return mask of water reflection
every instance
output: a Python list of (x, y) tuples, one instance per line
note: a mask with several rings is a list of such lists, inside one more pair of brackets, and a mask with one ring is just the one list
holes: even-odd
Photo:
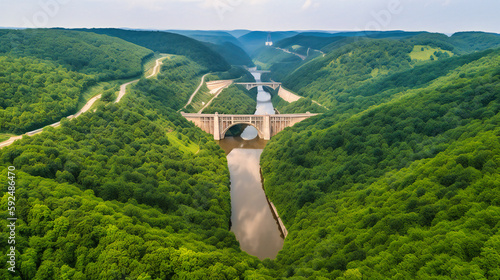
[[(256, 256), (260, 259), (271, 258), (275, 258), (278, 252), (282, 249), (284, 241), (282, 237), (277, 223), (271, 211), (261, 184), (260, 167), (259, 163), (262, 149), (246, 149), (236, 148), (231, 151), (227, 157), (231, 180), (232, 230), (240, 243), (241, 249), (250, 254)], [(243, 144), (248, 141), (242, 141)]]
[(265, 146), (268, 141), (266, 141), (258, 137), (255, 138), (250, 140), (245, 140), (241, 137), (226, 137), (226, 138), (220, 141), (218, 141), (219, 146), (225, 151), (226, 155), (230, 154), (233, 149), (258, 149), (263, 150)]

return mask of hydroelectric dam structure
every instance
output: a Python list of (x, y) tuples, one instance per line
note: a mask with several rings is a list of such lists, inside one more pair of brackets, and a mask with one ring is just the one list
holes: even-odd
[(213, 135), (215, 140), (223, 140), (227, 131), (233, 126), (241, 124), (251, 125), (257, 129), (259, 137), (265, 140), (269, 140), (278, 133), (287, 127), (291, 127), (295, 124), (318, 114), (307, 113), (303, 114), (289, 114), (267, 115), (229, 115), (214, 113), (216, 114), (203, 114), (187, 113), (181, 112), (182, 116), (193, 123), (204, 131)]

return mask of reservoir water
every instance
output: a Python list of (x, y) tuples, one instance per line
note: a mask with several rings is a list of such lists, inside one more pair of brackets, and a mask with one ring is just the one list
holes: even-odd
[[(269, 258), (274, 259), (283, 246), (284, 240), (279, 226), (263, 190), (260, 169), (260, 156), (267, 142), (259, 138), (256, 129), (251, 126), (247, 126), (240, 137), (228, 137), (223, 140), (219, 141), (219, 145), (226, 151), (231, 180), (231, 201), (232, 211), (231, 220), (232, 224), (231, 228), (240, 244), (242, 250), (261, 259)], [(257, 100), (257, 108), (255, 114), (274, 114), (274, 109), (271, 102), (271, 96), (259, 86)], [(252, 73), (257, 81), (260, 82), (260, 73)]]

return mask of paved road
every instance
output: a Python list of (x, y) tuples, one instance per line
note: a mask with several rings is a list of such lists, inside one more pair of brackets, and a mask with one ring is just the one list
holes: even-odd
[(70, 119), (78, 117), (82, 114), (88, 111), (97, 100), (101, 98), (102, 94), (98, 94), (100, 95), (95, 96), (88, 101), (81, 110), (74, 115), (68, 117), (68, 119)]
[[(78, 117), (82, 114), (88, 111), (97, 100), (101, 98), (102, 94), (99, 94), (90, 99), (84, 106), (83, 108), (74, 115), (67, 116), (68, 119), (72, 119)], [(139, 79), (133, 81), (125, 83), (120, 86), (120, 91), (118, 97), (115, 102), (117, 104), (126, 93), (126, 87), (131, 84), (139, 81)], [(0, 149), (10, 145), (17, 140), (21, 139), (22, 135), (18, 136), (14, 136), (5, 141), (0, 143)], [(165, 57), (163, 57), (156, 60), (156, 64), (151, 75), (150, 75), (145, 78), (150, 78), (158, 74), (160, 70), (161, 62)], [(25, 135), (32, 136), (42, 132), (44, 128), (41, 128), (36, 130), (25, 133)], [(61, 126), (59, 121), (55, 123), (49, 126), (56, 127)]]
[(160, 66), (163, 64), (161, 60), (165, 59), (167, 57), (163, 57), (161, 58), (160, 58), (156, 60), (156, 64), (153, 70), (153, 73), (150, 75), (145, 78), (150, 78), (156, 75), (160, 72)]
[(120, 91), (118, 96), (116, 100), (115, 99), (115, 103), (118, 103), (123, 97), (126, 93), (126, 89), (128, 85), (135, 83), (139, 81), (139, 79), (126, 83), (121, 85), (120, 87)]

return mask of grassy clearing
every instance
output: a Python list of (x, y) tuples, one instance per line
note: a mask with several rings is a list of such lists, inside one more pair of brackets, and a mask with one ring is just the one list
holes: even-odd
[(255, 60), (253, 61), (256, 66), (258, 66), (258, 69), (263, 70), (269, 70), (269, 69), (271, 65), (257, 60)]
[(435, 56), (435, 52), (440, 52), (449, 54), (447, 55), (449, 56), (453, 56), (453, 53), (449, 51), (444, 50), (440, 48), (435, 48), (430, 46), (420, 45), (415, 45), (412, 52), (410, 54), (411, 59), (413, 60), (424, 61), (431, 60), (432, 58), (437, 60), (439, 58)]
[[(173, 146), (178, 147), (181, 151), (188, 152), (194, 154), (195, 154), (199, 151), (200, 147), (196, 144), (188, 140), (189, 141), (187, 147), (185, 142), (181, 140), (181, 139), (186, 137), (174, 131), (173, 132), (167, 133), (167, 135), (169, 142), (173, 144)], [(182, 138), (180, 139), (179, 139), (180, 136)]]
[(378, 68), (376, 68), (372, 70), (371, 75), (374, 78), (378, 76), (379, 75), (385, 75), (389, 73), (389, 71), (387, 69), (381, 70)]
[(193, 99), (193, 100), (188, 109), (189, 109), (190, 112), (197, 112), (203, 108), (214, 96), (210, 94), (210, 90), (207, 88), (206, 84), (204, 84)]

